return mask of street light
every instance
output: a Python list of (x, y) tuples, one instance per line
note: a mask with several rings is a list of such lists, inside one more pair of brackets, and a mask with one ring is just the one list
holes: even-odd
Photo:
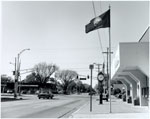
[(17, 62), (18, 66), (18, 72), (20, 69), (21, 63), (21, 61), (19, 65), (19, 60), (20, 56), (24, 51), (29, 50), (30, 50), (28, 47), (28, 49), (24, 49), (19, 53), (18, 54), (18, 64)]
[[(20, 74), (20, 67), (21, 67), (21, 59), (19, 64), (19, 58), (20, 58), (20, 56), (24, 51), (30, 50), (30, 48), (24, 49), (20, 53), (18, 53), (18, 77), (20, 76), (20, 84), (21, 84), (21, 76), (19, 75)], [(21, 85), (19, 86), (19, 95), (20, 95), (20, 91), (21, 91)], [(19, 78), (18, 78), (19, 79)]]
[[(18, 79), (19, 79), (20, 66), (21, 66), (21, 62), (19, 63), (20, 56), (23, 52), (27, 50), (31, 50), (28, 48), (28, 49), (24, 49), (18, 53), (17, 62), (16, 64), (17, 64), (17, 67), (16, 69), (15, 72), (16, 72), (15, 75), (16, 78), (15, 78), (14, 96), (16, 98), (17, 97), (17, 89), (18, 89)], [(21, 88), (19, 87), (19, 88)], [(17, 71), (16, 70), (17, 70)], [(21, 80), (21, 79), (20, 79)], [(20, 90), (20, 89), (19, 89)], [(19, 93), (20, 93), (20, 92)]]
[(31, 49), (29, 47), (28, 49), (24, 49), (19, 53), (17, 54), (20, 55), (24, 52), (24, 51), (29, 50)]
[(25, 51), (27, 50), (31, 50), (28, 48), (28, 49), (24, 49), (19, 53), (18, 54), (18, 60), (17, 67), (18, 73), (20, 72), (21, 60), (19, 64), (20, 55)]

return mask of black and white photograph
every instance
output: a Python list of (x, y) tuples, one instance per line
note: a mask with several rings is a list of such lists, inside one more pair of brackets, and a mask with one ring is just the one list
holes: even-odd
[(150, 1), (99, 1), (65, 1), (19, 0), (2, 0), (0, 3), (0, 24), (1, 28), (0, 39), (0, 59), (1, 91), (1, 118), (77, 118), (120, 119), (149, 119), (149, 90), (149, 35)]

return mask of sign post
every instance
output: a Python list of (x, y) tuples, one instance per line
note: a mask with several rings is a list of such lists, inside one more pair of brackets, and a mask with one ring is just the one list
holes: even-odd
[(94, 65), (90, 65), (89, 67), (91, 71), (91, 77), (90, 90), (90, 113), (92, 110), (92, 71), (94, 67)]

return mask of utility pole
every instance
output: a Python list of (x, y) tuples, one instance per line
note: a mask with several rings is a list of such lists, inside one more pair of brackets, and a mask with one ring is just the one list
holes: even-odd
[(105, 73), (105, 63), (103, 63), (102, 72)]
[(15, 56), (15, 78), (14, 91), (14, 98), (17, 98), (18, 87), (18, 83), (20, 72), (20, 68), (21, 62), (19, 62), (20, 58), (20, 56), (24, 51), (29, 50), (31, 49), (24, 49), (19, 53), (18, 53), (17, 58), (17, 60)]
[(100, 64), (98, 64), (98, 74), (100, 71)]
[(19, 96), (21, 96), (21, 74), (19, 77), (20, 81), (19, 79), (20, 82), (19, 83)]
[(100, 71), (100, 67), (102, 64), (93, 63), (93, 65), (97, 65), (98, 67), (98, 74)]
[[(107, 52), (101, 52), (107, 55), (107, 80), (108, 78), (109, 80), (109, 75), (108, 70), (109, 72), (108, 68), (109, 70), (108, 66), (109, 58), (109, 48), (107, 46)], [(108, 80), (107, 81), (107, 87), (108, 85)], [(113, 52), (110, 53), (113, 54)]]
[[(108, 72), (109, 72), (109, 68), (108, 68), (109, 67), (109, 63), (111, 63), (111, 54), (113, 54), (113, 52), (111, 52), (111, 50), (107, 47), (107, 52), (101, 52), (105, 54), (107, 54), (107, 91), (109, 89), (109, 98), (110, 98), (110, 113), (111, 113), (111, 97), (110, 96), (112, 95), (110, 93), (111, 93), (111, 89), (110, 89), (110, 79), (111, 78)], [(109, 29), (109, 37), (110, 37), (110, 29)], [(110, 47), (110, 43), (109, 43), (109, 47)], [(109, 39), (110, 40), (110, 38)], [(110, 41), (109, 41), (110, 42)], [(110, 58), (110, 59), (109, 58)], [(110, 61), (109, 61), (110, 60)], [(111, 67), (110, 67), (111, 68)], [(111, 69), (110, 70), (111, 70)], [(108, 88), (109, 87), (109, 88)]]
[(18, 83), (17, 79), (18, 75), (17, 69), (17, 65), (16, 56), (15, 58), (15, 77), (14, 90), (14, 98), (17, 98), (17, 95)]

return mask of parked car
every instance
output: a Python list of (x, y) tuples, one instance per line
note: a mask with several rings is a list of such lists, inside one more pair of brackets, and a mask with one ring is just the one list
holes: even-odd
[(34, 94), (39, 94), (39, 90), (38, 90), (34, 92), (36, 93)]
[(44, 98), (49, 99), (50, 98), (51, 99), (55, 96), (51, 93), (53, 92), (48, 91), (46, 92), (42, 92), (38, 94), (38, 98), (40, 99), (41, 98), (46, 99)]
[(90, 92), (89, 91), (89, 95), (95, 95), (97, 93), (94, 91)]

